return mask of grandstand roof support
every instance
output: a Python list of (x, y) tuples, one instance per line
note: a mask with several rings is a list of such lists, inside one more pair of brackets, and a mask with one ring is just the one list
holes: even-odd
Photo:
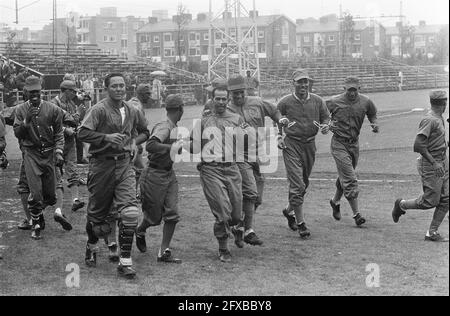
[[(241, 0), (224, 0), (225, 5), (223, 9), (215, 13), (213, 11), (212, 4), (212, 0), (209, 0), (209, 47), (208, 70), (208, 80), (210, 81), (218, 77), (223, 78), (227, 78), (232, 74), (245, 74), (247, 70), (251, 70), (251, 75), (260, 79), (260, 72), (258, 50), (258, 37), (256, 6), (256, 1), (253, 0), (253, 14), (245, 8)], [(244, 30), (242, 23), (246, 17), (251, 20), (250, 26), (247, 22)]]

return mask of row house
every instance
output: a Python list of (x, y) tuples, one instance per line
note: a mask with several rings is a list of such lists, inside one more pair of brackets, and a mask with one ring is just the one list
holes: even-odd
[[(182, 61), (190, 61), (207, 62), (209, 57), (209, 48), (210, 24), (206, 14), (200, 13), (194, 21), (191, 14), (184, 15), (182, 19), (187, 21), (186, 25), (180, 28), (176, 21), (181, 18), (176, 15), (170, 20), (158, 21), (150, 17), (150, 22), (137, 32), (138, 48), (138, 55), (151, 58), (156, 61), (169, 63), (177, 61), (181, 57)], [(230, 14), (225, 18), (213, 21), (214, 26), (223, 31), (227, 28), (231, 38), (236, 39), (237, 33), (235, 22), (240, 26), (241, 39), (244, 34), (248, 34), (244, 44), (249, 52), (258, 52), (260, 58), (266, 59), (279, 58), (288, 58), (294, 56), (296, 47), (295, 42), (295, 23), (283, 15), (259, 16), (257, 12), (251, 11), (249, 17), (241, 17), (236, 20)], [(223, 33), (214, 29), (211, 34), (213, 47), (212, 56), (220, 55), (224, 46), (233, 43)], [(253, 24), (252, 16), (256, 17), (257, 33), (249, 32)], [(257, 49), (255, 45), (255, 36), (256, 37)], [(226, 26), (224, 21), (229, 21)]]
[[(419, 24), (411, 27), (412, 31), (408, 32), (404, 31), (404, 44), (403, 51), (404, 57), (415, 55), (419, 55), (431, 57), (435, 53), (436, 41), (438, 40), (439, 34), (443, 29), (448, 29), (448, 25), (427, 25), (424, 21), (420, 21)], [(400, 34), (402, 29), (401, 24), (397, 23), (395, 27), (387, 27), (386, 32), (387, 42), (387, 49), (390, 56), (395, 57), (400, 57), (402, 51), (401, 46), (401, 38)]]
[[(332, 14), (316, 19), (312, 18), (304, 19), (299, 19), (296, 21), (297, 27), (297, 37), (296, 39), (298, 55), (303, 56), (331, 57), (350, 56), (355, 57), (372, 58), (377, 56), (383, 52), (385, 48), (385, 40), (386, 32), (384, 27), (376, 21), (355, 20), (352, 32), (346, 36), (343, 33), (343, 26), (336, 14)], [(344, 36), (350, 39), (344, 43)]]

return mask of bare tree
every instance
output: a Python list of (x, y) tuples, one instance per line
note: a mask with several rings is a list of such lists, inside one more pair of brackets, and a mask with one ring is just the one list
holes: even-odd
[(176, 45), (178, 60), (177, 64), (179, 65), (179, 68), (182, 68), (183, 63), (182, 61), (183, 51), (184, 47), (186, 55), (186, 45), (187, 41), (186, 30), (187, 25), (191, 22), (191, 17), (188, 13), (187, 9), (180, 1), (177, 8), (177, 14), (174, 20), (177, 26)]
[(400, 45), (401, 59), (403, 59), (405, 55), (409, 58), (414, 55), (413, 48), (414, 50), (414, 38), (415, 28), (412, 26), (408, 24), (409, 25), (404, 25), (406, 26), (401, 25), (400, 30)]
[(342, 47), (342, 56), (345, 57), (346, 55), (351, 54), (352, 44), (353, 46), (354, 34), (354, 29), (355, 23), (351, 14), (345, 11), (343, 19), (340, 24), (341, 24), (341, 35), (342, 41), (341, 39)]

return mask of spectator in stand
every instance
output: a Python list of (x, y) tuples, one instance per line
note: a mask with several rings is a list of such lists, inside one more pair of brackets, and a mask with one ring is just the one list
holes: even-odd
[(26, 67), (22, 68), (17, 76), (16, 75), (15, 82), (16, 87), (19, 91), (23, 91), (23, 87), (25, 86), (25, 81), (26, 79), (29, 75), (28, 68)]

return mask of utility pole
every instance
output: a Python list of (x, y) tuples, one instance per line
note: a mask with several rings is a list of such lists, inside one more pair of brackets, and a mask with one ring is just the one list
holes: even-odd
[(18, 24), (18, 10), (19, 12), (18, 5), (18, 0), (15, 0), (15, 7), (16, 17), (16, 21), (14, 23)]
[(402, 1), (400, 1), (400, 13), (398, 26), (399, 32), (399, 49), (400, 59), (403, 60), (404, 48), (403, 24), (403, 8)]
[(56, 49), (57, 39), (57, 25), (56, 27), (57, 19), (57, 15), (56, 0), (53, 0), (53, 32), (52, 41), (53, 47), (52, 45), (53, 55), (57, 55)]

